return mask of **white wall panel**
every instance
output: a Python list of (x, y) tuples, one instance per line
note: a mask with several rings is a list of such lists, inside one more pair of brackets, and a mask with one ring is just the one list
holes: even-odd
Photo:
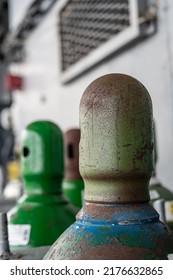
[[(16, 132), (18, 135), (26, 124), (37, 119), (47, 119), (57, 122), (64, 131), (74, 126), (78, 126), (80, 98), (87, 85), (96, 78), (101, 75), (113, 72), (119, 72), (128, 74), (133, 76), (140, 80), (146, 87), (149, 91), (153, 101), (154, 116), (156, 121), (159, 153), (158, 170), (158, 174), (161, 180), (165, 185), (173, 190), (173, 92), (173, 66), (172, 62), (173, 50), (173, 1), (169, 0), (159, 0), (159, 8), (158, 33), (152, 37), (139, 43), (127, 50), (96, 67), (83, 76), (67, 85), (61, 85), (59, 78), (59, 48), (56, 28), (58, 3), (54, 7), (49, 13), (41, 24), (31, 35), (27, 40), (25, 45), (26, 55), (26, 61), (23, 66), (11, 67), (15, 72), (23, 75), (25, 83), (24, 90), (15, 94), (15, 102), (13, 106), (13, 113)], [(14, 15), (16, 6), (13, 6), (13, 13)]]

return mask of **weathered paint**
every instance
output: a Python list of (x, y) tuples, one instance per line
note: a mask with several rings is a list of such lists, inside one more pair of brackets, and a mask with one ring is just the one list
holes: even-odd
[(74, 129), (70, 129), (65, 133), (64, 137), (65, 147), (65, 176), (63, 182), (63, 190), (64, 194), (69, 200), (72, 204), (79, 208), (83, 207), (82, 206), (83, 200), (83, 195), (84, 183), (82, 178), (79, 172), (79, 151), (80, 133), (80, 129), (76, 128), (72, 128)]
[(105, 204), (87, 203), (77, 216), (77, 221), (63, 233), (46, 255), (45, 259), (167, 259), (167, 254), (172, 252), (172, 236), (168, 229), (159, 221), (159, 217), (157, 213), (148, 203), (144, 204), (137, 204), (132, 207), (131, 205)]
[(121, 74), (111, 74), (99, 78), (89, 85), (82, 97), (80, 105), (80, 120), (81, 130), (80, 153), (80, 172), (84, 180), (85, 186), (85, 204), (77, 216), (77, 221), (66, 230), (50, 249), (44, 259), (167, 259), (167, 256), (173, 252), (173, 235), (164, 224), (160, 222), (158, 214), (149, 203), (149, 182), (153, 169), (153, 127), (152, 104), (149, 94), (142, 84), (135, 79), (129, 76)]
[(80, 152), (80, 171), (85, 183), (85, 199), (94, 201), (115, 202), (123, 203), (127, 202), (148, 201), (149, 197), (147, 186), (153, 170), (152, 153), (153, 149), (152, 128), (152, 104), (149, 94), (142, 84), (134, 79), (126, 75), (116, 74), (110, 74), (97, 79), (88, 86), (83, 95), (80, 104), (80, 123), (81, 129)]
[(74, 222), (76, 211), (73, 207), (62, 195), (62, 181), (64, 173), (63, 138), (61, 130), (53, 123), (46, 121), (38, 121), (28, 125), (22, 135), (21, 154), (21, 174), (23, 179), (24, 189), (24, 195), (19, 200), (17, 204), (8, 214), (9, 224), (20, 225), (31, 225), (31, 230), (28, 244), (22, 245), (11, 246), (13, 249), (17, 247), (22, 248), (51, 245), (62, 232), (70, 225)]

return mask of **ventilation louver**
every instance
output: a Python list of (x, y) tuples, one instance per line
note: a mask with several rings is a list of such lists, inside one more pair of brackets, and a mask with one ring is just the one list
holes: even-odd
[(117, 50), (132, 40), (139, 36), (140, 32), (139, 23), (139, 11), (138, 0), (71, 0), (65, 1), (63, 0), (59, 12), (59, 32), (61, 44), (61, 65), (62, 81), (67, 82), (75, 77), (108, 55)]

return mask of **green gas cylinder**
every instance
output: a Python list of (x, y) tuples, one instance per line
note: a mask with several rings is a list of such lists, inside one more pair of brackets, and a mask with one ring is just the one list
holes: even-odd
[(69, 200), (72, 204), (79, 208), (81, 208), (83, 203), (83, 197), (84, 183), (82, 178), (79, 172), (79, 149), (80, 133), (80, 129), (76, 128), (72, 129), (70, 129), (66, 132), (64, 136), (65, 148), (65, 176), (63, 182), (63, 190), (64, 194)]
[[(157, 176), (156, 168), (158, 157), (157, 141), (156, 136), (156, 128), (154, 124), (154, 163), (155, 163), (153, 175), (150, 181), (150, 195), (151, 203), (153, 206), (158, 212), (159, 213), (163, 220), (163, 222), (165, 222), (172, 231), (173, 229), (173, 193), (164, 186), (163, 185), (160, 181)], [(162, 207), (158, 207), (160, 206), (161, 203), (162, 205)]]
[(28, 125), (22, 134), (20, 158), (21, 160), (21, 174), (23, 181), (24, 194), (18, 201), (17, 205), (8, 213), (10, 246), (16, 248), (25, 248), (51, 245), (56, 239), (68, 226), (74, 222), (76, 211), (72, 205), (66, 200), (62, 194), (62, 181), (64, 174), (64, 163), (63, 140), (63, 136), (59, 127), (53, 123), (48, 121), (37, 121)]
[(44, 259), (80, 259), (84, 260), (89, 259), (119, 260), (146, 259), (169, 259), (171, 254), (173, 254), (173, 235), (165, 225), (159, 221), (159, 215), (149, 202), (149, 182), (153, 169), (153, 142), (152, 131), (153, 127), (152, 104), (150, 96), (145, 87), (137, 80), (127, 75), (119, 74), (110, 74), (101, 77), (92, 82), (85, 91), (80, 102), (80, 121), (81, 135), (79, 153), (79, 161), (80, 173), (84, 180), (85, 188), (84, 196), (85, 202), (83, 207), (76, 217), (76, 222), (69, 227), (57, 240), (51, 247)]

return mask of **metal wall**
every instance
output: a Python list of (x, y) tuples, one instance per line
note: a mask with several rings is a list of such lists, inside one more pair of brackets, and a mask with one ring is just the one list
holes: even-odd
[[(19, 92), (14, 92), (13, 118), (16, 134), (18, 136), (26, 124), (36, 119), (48, 119), (58, 123), (63, 130), (79, 125), (79, 104), (81, 96), (87, 85), (96, 78), (101, 75), (113, 72), (119, 72), (128, 74), (133, 76), (140, 80), (146, 87), (151, 95), (153, 103), (154, 116), (156, 123), (158, 141), (158, 158), (157, 173), (164, 185), (173, 190), (173, 91), (173, 38), (172, 34), (173, 22), (173, 1), (169, 0), (160, 0), (158, 14), (158, 30), (156, 34), (148, 39), (144, 40), (115, 56), (111, 57), (82, 76), (78, 79), (66, 85), (62, 85), (60, 81), (60, 66), (59, 47), (56, 24), (57, 24), (57, 11), (59, 4), (59, 0), (43, 21), (28, 38), (25, 43), (26, 61), (21, 65), (12, 65), (11, 70), (24, 77), (24, 89)], [(11, 20), (11, 29), (13, 26), (13, 19), (17, 14), (19, 10), (21, 0), (14, 1), (10, 0), (11, 8), (10, 12)], [(19, 5), (14, 5), (15, 1)]]

